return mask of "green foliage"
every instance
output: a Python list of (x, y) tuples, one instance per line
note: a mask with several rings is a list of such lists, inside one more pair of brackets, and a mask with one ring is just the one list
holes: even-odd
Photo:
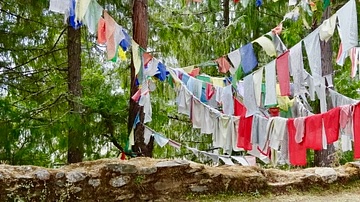
[[(48, 166), (66, 163), (67, 136), (69, 127), (83, 131), (85, 160), (116, 156), (119, 152), (109, 141), (111, 136), (124, 147), (127, 140), (127, 123), (130, 92), (130, 75), (129, 66), (130, 60), (113, 63), (106, 61), (103, 48), (96, 44), (96, 37), (89, 34), (85, 27), (81, 28), (82, 54), (82, 98), (74, 100), (82, 105), (81, 121), (72, 117), (69, 111), (68, 100), (73, 98), (68, 97), (67, 68), (67, 34), (62, 15), (48, 11), (49, 1), (42, 0), (38, 1), (33, 0), (19, 1), (0, 2), (0, 134), (0, 160), (4, 160), (11, 164), (30, 164)], [(224, 26), (223, 2), (212, 0), (205, 0), (201, 3), (191, 3), (187, 5), (184, 0), (179, 1), (148, 1), (149, 20), (149, 42), (148, 51), (157, 58), (162, 59), (167, 66), (180, 67), (205, 63), (216, 59), (244, 45), (269, 32), (283, 20), (283, 16), (293, 8), (288, 8), (286, 0), (273, 1), (265, 1), (262, 7), (256, 9), (254, 0), (245, 8), (230, 1), (230, 25)], [(188, 117), (178, 114), (175, 102), (175, 90), (169, 84), (160, 82), (154, 79), (157, 89), (150, 94), (153, 110), (153, 121), (147, 125), (168, 137), (185, 145), (203, 150), (211, 148), (211, 135), (201, 135), (198, 130), (192, 129)], [(321, 8), (310, 17), (300, 8), (300, 16), (298, 21), (286, 20), (283, 24), (284, 28), (281, 37), (288, 48), (296, 44), (311, 31), (304, 28), (303, 17), (311, 24), (315, 18), (319, 23), (322, 12)], [(130, 1), (99, 0), (99, 2), (119, 24), (127, 29), (131, 35), (131, 21), (132, 11)], [(350, 65), (348, 60), (343, 67), (335, 66), (336, 71), (334, 84), (339, 92), (353, 98), (358, 98), (359, 80), (349, 78)], [(195, 160), (195, 156), (183, 147), (179, 151), (167, 145), (163, 148), (155, 146), (154, 157), (180, 157), (184, 155), (188, 158)], [(254, 44), (261, 66), (275, 58), (268, 57), (259, 45)], [(224, 76), (214, 66), (205, 65), (201, 67), (201, 72), (214, 76)], [(333, 40), (333, 47), (336, 51), (339, 39), (336, 35)], [(336, 7), (342, 3), (336, 1)], [(127, 53), (129, 59), (131, 54)]]

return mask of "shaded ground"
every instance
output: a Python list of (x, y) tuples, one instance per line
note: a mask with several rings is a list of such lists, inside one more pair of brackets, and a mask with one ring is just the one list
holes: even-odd
[(279, 202), (309, 202), (307, 201), (316, 202), (325, 202), (323, 201), (332, 202), (360, 202), (360, 181), (356, 181), (347, 185), (334, 185), (328, 188), (323, 188), (319, 187), (303, 192), (295, 191), (291, 191), (285, 194), (280, 195), (270, 194), (266, 194), (262, 195), (256, 192), (254, 193), (242, 194), (238, 195), (234, 194), (223, 194), (207, 196), (189, 196), (184, 200), (190, 201), (194, 201), (203, 202), (207, 201), (212, 202), (220, 202), (224, 201), (231, 202), (245, 201), (262, 202), (270, 202), (274, 201)]

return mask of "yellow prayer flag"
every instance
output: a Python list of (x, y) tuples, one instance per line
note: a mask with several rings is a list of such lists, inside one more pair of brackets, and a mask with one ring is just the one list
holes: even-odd
[(120, 46), (118, 49), (118, 55), (121, 60), (124, 61), (127, 59), (126, 54)]
[(135, 70), (135, 75), (137, 75), (139, 73), (141, 65), (141, 58), (139, 52), (139, 44), (137, 44), (133, 39), (132, 42), (132, 51), (133, 59)]

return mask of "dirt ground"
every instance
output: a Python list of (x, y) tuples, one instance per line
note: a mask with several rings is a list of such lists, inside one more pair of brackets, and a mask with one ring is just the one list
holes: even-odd
[(251, 202), (274, 202), (272, 201), (281, 202), (360, 202), (360, 181), (357, 181), (345, 186), (337, 185), (328, 189), (323, 189), (319, 188), (311, 190), (304, 192), (292, 192), (285, 194), (281, 195), (277, 195), (271, 194), (262, 195), (258, 193), (249, 193), (244, 195), (228, 194), (224, 194), (209, 196), (198, 196), (193, 198), (189, 197), (187, 201), (194, 201), (203, 202), (207, 201), (216, 202), (240, 202), (244, 201)]

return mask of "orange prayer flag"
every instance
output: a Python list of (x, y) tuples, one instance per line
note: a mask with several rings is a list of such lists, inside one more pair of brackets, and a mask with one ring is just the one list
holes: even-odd
[(231, 66), (227, 59), (223, 56), (222, 57), (217, 59), (217, 60), (214, 61), (217, 63), (218, 63), (219, 72), (223, 73), (227, 73), (229, 70)]
[(97, 43), (101, 44), (105, 44), (106, 42), (106, 27), (104, 18), (101, 17), (99, 20), (98, 24), (97, 37)]
[(149, 62), (151, 61), (153, 57), (150, 53), (146, 52), (144, 52), (143, 57), (143, 63), (145, 67), (148, 63)]

